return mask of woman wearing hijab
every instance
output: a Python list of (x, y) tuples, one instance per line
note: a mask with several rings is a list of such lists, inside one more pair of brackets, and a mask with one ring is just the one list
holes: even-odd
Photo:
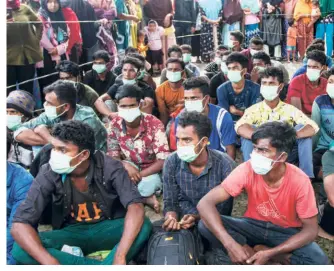
[[(70, 8), (75, 12), (77, 16), (79, 21), (93, 21), (92, 23), (80, 23), (81, 32), (83, 44), (82, 47), (82, 52), (81, 56), (79, 60), (79, 64), (86, 63), (92, 61), (92, 57), (94, 53), (98, 50), (97, 44), (98, 40), (96, 36), (97, 31), (94, 21), (97, 20), (96, 15), (94, 9), (89, 2), (82, 0), (72, 0), (70, 4)], [(83, 70), (90, 70), (90, 65), (83, 66)]]
[(306, 49), (311, 43), (313, 39), (314, 26), (310, 25), (311, 21), (311, 17), (312, 5), (311, 0), (298, 0), (295, 7), (294, 14), (294, 19), (297, 23), (297, 37), (298, 51), (300, 55), (300, 59), (303, 59), (305, 55)]
[[(22, 4), (21, 5), (19, 0), (7, 0), (7, 85), (10, 86), (34, 78), (35, 70), (35, 64), (43, 59), (42, 52), (39, 45), (42, 35), (43, 28), (38, 17), (29, 6)], [(33, 92), (33, 82), (22, 84), (20, 84), (20, 88), (25, 90), (32, 94)], [(7, 95), (16, 88), (15, 86), (11, 88), (7, 89)], [(30, 22), (36, 22), (34, 23), (28, 23)]]
[[(223, 8), (222, 1), (220, 0), (198, 0), (199, 10), (201, 17), (202, 21), (201, 34), (201, 60), (207, 63), (210, 62), (210, 55), (214, 50), (213, 26), (219, 24), (221, 20)], [(221, 31), (217, 31), (217, 40), (220, 41), (221, 39)]]
[[(39, 15), (43, 23), (43, 35), (41, 43), (43, 50), (44, 61), (37, 64), (38, 69), (37, 70), (38, 76), (42, 76), (47, 74), (54, 73), (56, 64), (61, 60), (70, 60), (77, 63), (81, 50), (82, 42), (80, 24), (72, 22), (78, 21), (76, 14), (69, 8), (62, 8), (59, 0), (41, 0), (41, 7), (39, 11)], [(45, 86), (58, 79), (58, 75), (54, 75), (39, 80), (40, 88), (42, 92)], [(65, 23), (70, 22), (72, 23)]]

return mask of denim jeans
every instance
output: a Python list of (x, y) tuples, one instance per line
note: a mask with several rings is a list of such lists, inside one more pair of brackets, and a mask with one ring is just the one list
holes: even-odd
[(227, 46), (230, 38), (230, 32), (233, 31), (240, 30), (240, 22), (236, 22), (231, 25), (226, 23), (225, 23), (223, 27), (222, 34), (222, 44)]
[[(283, 228), (268, 222), (261, 221), (248, 218), (237, 218), (225, 216), (221, 216), (222, 221), (225, 228), (232, 238), (241, 245), (245, 245), (246, 244), (252, 247), (256, 245), (264, 245), (270, 247), (275, 247), (281, 244), (300, 231), (298, 228)], [(295, 265), (321, 265), (328, 264), (329, 262), (328, 258), (319, 246), (314, 242), (313, 242), (291, 252), (292, 256), (290, 258), (290, 264)], [(221, 243), (206, 227), (202, 221), (200, 221), (198, 227), (200, 234), (209, 241), (213, 248), (222, 248), (225, 253), (227, 252)], [(226, 264), (230, 264), (232, 263), (227, 254), (226, 255)]]
[[(299, 139), (298, 140), (290, 154), (289, 152), (288, 162), (295, 164), (299, 161), (299, 167), (309, 178), (314, 178), (313, 166), (312, 141), (312, 137)], [(250, 155), (253, 150), (253, 145), (250, 139), (246, 139), (241, 137), (241, 148), (243, 155), (244, 162), (250, 160)], [(305, 126), (301, 124), (299, 124), (294, 127), (296, 132)]]
[(333, 48), (333, 44), (334, 28), (334, 24), (332, 23), (323, 24), (325, 23), (318, 23), (316, 27), (316, 38), (320, 38), (320, 39), (324, 40), (326, 35), (326, 52), (327, 56), (332, 56)]

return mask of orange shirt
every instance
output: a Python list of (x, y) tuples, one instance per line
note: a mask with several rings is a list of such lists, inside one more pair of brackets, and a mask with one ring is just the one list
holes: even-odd
[(183, 106), (184, 94), (184, 89), (182, 84), (180, 88), (176, 89), (172, 89), (168, 80), (165, 82), (156, 88), (156, 97), (158, 105), (159, 112), (162, 112), (162, 108), (167, 107), (168, 115), (169, 115), (174, 112), (181, 106)]
[(287, 37), (287, 46), (296, 46), (297, 32), (297, 28), (295, 27), (290, 27), (288, 28)]
[(318, 212), (313, 188), (310, 180), (304, 172), (293, 165), (286, 163), (286, 171), (281, 184), (278, 188), (271, 188), (264, 181), (262, 176), (255, 173), (252, 168), (249, 160), (237, 167), (221, 184), (226, 191), (233, 197), (237, 196), (245, 189), (248, 196), (247, 210), (244, 216), (250, 218), (263, 221), (270, 222), (274, 224), (285, 228), (292, 227), (301, 227), (302, 225), (300, 218), (304, 219), (316, 216)]

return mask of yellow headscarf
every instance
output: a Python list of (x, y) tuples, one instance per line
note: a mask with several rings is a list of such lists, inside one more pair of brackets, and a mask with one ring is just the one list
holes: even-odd
[(302, 19), (302, 21), (305, 25), (306, 24), (310, 23), (311, 19), (312, 18), (308, 17), (300, 18), (301, 15), (311, 15), (312, 7), (311, 1), (309, 0), (298, 0), (298, 2), (296, 4), (294, 12), (294, 18), (297, 22), (300, 19)]

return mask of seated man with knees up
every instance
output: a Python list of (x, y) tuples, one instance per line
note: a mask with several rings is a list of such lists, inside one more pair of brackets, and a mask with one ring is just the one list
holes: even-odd
[(243, 153), (244, 161), (248, 161), (253, 150), (253, 146), (251, 139), (256, 127), (268, 122), (275, 121), (288, 122), (290, 126), (295, 128), (297, 136), (297, 141), (291, 153), (288, 153), (290, 162), (294, 162), (299, 161), (299, 166), (310, 178), (314, 178), (312, 159), (312, 137), (318, 132), (319, 128), (315, 122), (310, 119), (298, 109), (291, 105), (285, 103), (280, 100), (279, 95), (282, 90), (284, 85), (283, 80), (283, 73), (279, 68), (269, 67), (263, 71), (261, 81), (261, 93), (264, 99), (265, 100), (254, 105), (246, 110), (242, 118), (236, 123), (235, 128), (237, 134), (241, 136), (241, 149)]
[(110, 56), (108, 52), (103, 50), (98, 50), (100, 51), (95, 52), (93, 56), (93, 63), (92, 70), (87, 72), (84, 77), (83, 82), (90, 87), (96, 91), (99, 96), (100, 96), (107, 92), (110, 87), (115, 83), (116, 76), (113, 72), (108, 69), (107, 65), (110, 61)]
[(190, 45), (186, 44), (182, 45), (181, 46), (182, 54), (182, 58), (186, 65), (185, 67), (189, 69), (193, 72), (193, 76), (196, 77), (200, 76), (200, 71), (199, 67), (194, 64), (191, 63), (192, 53), (192, 48)]
[[(198, 213), (196, 206), (201, 198), (227, 178), (234, 168), (235, 164), (229, 156), (219, 151), (207, 148), (212, 128), (211, 120), (205, 115), (195, 111), (186, 111), (180, 114), (177, 129), (177, 151), (170, 155), (165, 162), (163, 172), (163, 189), (164, 211), (165, 219), (163, 227), (167, 231), (171, 230), (188, 229), (194, 226), (199, 219)], [(223, 215), (230, 215), (232, 210), (233, 200), (231, 197), (227, 202), (218, 205), (219, 213)]]
[(66, 60), (62, 60), (56, 67), (56, 69), (59, 73), (59, 79), (62, 80), (66, 80), (73, 81), (77, 90), (77, 104), (90, 107), (97, 113), (97, 111), (95, 107), (95, 103), (99, 96), (98, 95), (95, 90), (91, 88), (91, 87), (80, 82), (80, 69), (79, 65), (73, 62)]
[[(212, 131), (210, 135), (208, 148), (218, 150), (227, 153), (234, 161), (235, 157), (235, 152), (236, 134), (234, 128), (234, 123), (229, 112), (220, 107), (210, 103), (209, 88), (209, 81), (206, 76), (200, 76), (200, 77), (188, 79), (183, 83), (184, 87), (185, 111), (196, 111), (206, 116), (210, 119), (212, 126)], [(177, 127), (179, 119), (178, 115), (175, 120), (175, 127)]]
[(204, 74), (210, 79), (214, 78), (212, 77), (219, 73), (221, 69), (220, 68), (222, 60), (222, 57), (225, 52), (229, 51), (228, 47), (224, 45), (219, 45), (216, 51), (211, 53), (210, 56), (211, 61), (209, 64), (208, 63), (204, 69)]
[(227, 76), (229, 80), (220, 86), (217, 90), (217, 95), (218, 105), (230, 112), (234, 121), (237, 121), (244, 113), (247, 108), (260, 101), (260, 86), (252, 81), (245, 79), (245, 75), (247, 72), (248, 60), (245, 56), (240, 53), (231, 53), (227, 58), (226, 63), (228, 71)]
[[(199, 225), (200, 234), (211, 243), (212, 247), (223, 249), (222, 253), (226, 254), (224, 264), (265, 264), (271, 261), (294, 264), (328, 264), (328, 258), (318, 245), (314, 242), (318, 234), (317, 207), (313, 188), (309, 179), (300, 169), (286, 162), (296, 139), (296, 132), (290, 124), (278, 122), (272, 122), (261, 125), (252, 135), (252, 141), (254, 148), (251, 156), (251, 160), (240, 165), (227, 177), (223, 183), (212, 190), (200, 201), (197, 207), (201, 218)], [(248, 196), (247, 210), (243, 218), (237, 218), (225, 216), (221, 216), (215, 205), (226, 202), (232, 197), (240, 195), (244, 189)], [(249, 246), (255, 246), (253, 251)]]
[[(145, 217), (142, 197), (130, 179), (121, 162), (115, 160), (100, 151), (95, 151), (95, 139), (93, 129), (88, 125), (80, 121), (70, 120), (55, 125), (52, 132), (52, 143), (53, 147), (49, 163), (43, 166), (33, 182), (25, 200), (18, 208), (14, 217), (11, 233), (16, 242), (12, 251), (13, 258), (20, 264), (34, 265), (39, 264), (47, 265), (60, 264), (64, 265), (125, 264), (133, 258), (148, 238), (151, 230), (151, 224)], [(44, 209), (52, 201), (52, 221), (53, 231), (37, 233), (34, 228), (39, 221)], [(82, 250), (83, 256), (97, 251), (111, 250), (103, 262), (93, 259), (73, 255), (63, 251), (63, 245), (78, 247)]]
[(44, 89), (45, 99), (44, 107), (45, 112), (33, 119), (21, 125), (14, 133), (14, 139), (18, 142), (33, 146), (41, 146), (50, 143), (51, 137), (49, 130), (51, 128), (57, 123), (67, 120), (78, 120), (91, 126), (95, 134), (95, 139), (96, 149), (99, 150), (106, 151), (107, 132), (103, 124), (99, 119), (92, 108), (76, 104), (77, 98), (77, 92), (73, 82), (59, 80)]
[(169, 154), (169, 149), (166, 135), (164, 127), (161, 121), (152, 115), (142, 113), (139, 109), (141, 98), (141, 91), (137, 86), (125, 85), (120, 88), (120, 92), (116, 95), (116, 99), (118, 107), (118, 116), (113, 119), (108, 130), (108, 149), (107, 154), (116, 159), (121, 160), (130, 177), (131, 181), (138, 185), (138, 189), (140, 193), (145, 199), (145, 203), (154, 208), (156, 212), (159, 212), (159, 203), (155, 196), (155, 192), (161, 189), (162, 187), (160, 174), (165, 160)]

